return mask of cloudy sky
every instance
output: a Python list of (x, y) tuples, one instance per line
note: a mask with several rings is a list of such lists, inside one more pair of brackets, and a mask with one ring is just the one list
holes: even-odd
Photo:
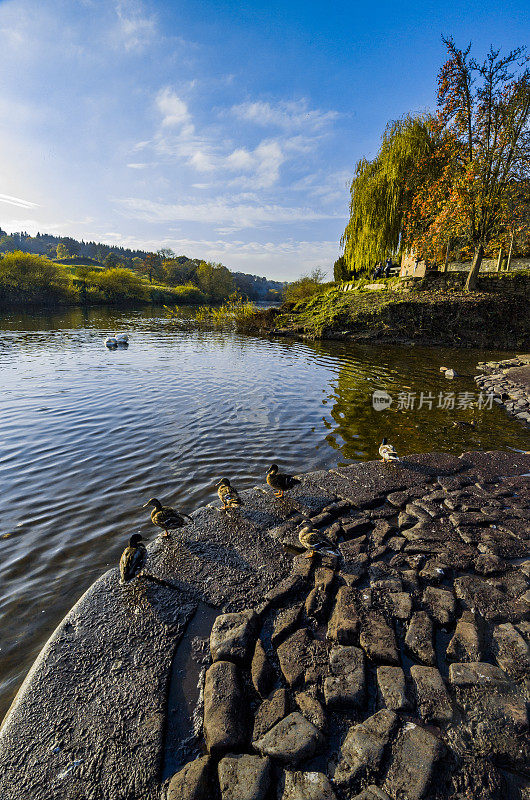
[(445, 58), (440, 33), (451, 34), (464, 46), (471, 39), (479, 56), (493, 43), (506, 49), (526, 42), (529, 32), (527, 1), (515, 0), (506, 5), (488, 0), (443, 4), (436, 0), (368, 3), (279, 0), (176, 0), (172, 3), (144, 0), (0, 0), (0, 226), (7, 230), (43, 231), (146, 249), (170, 247), (189, 256), (221, 261), (231, 268), (278, 278), (293, 278), (316, 266), (329, 268), (339, 253), (339, 239), (347, 219), (348, 181), (358, 157), (373, 155), (386, 122), (407, 112), (434, 107), (437, 69)]

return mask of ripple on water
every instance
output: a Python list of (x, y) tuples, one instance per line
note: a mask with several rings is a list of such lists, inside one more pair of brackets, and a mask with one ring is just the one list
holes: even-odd
[[(0, 539), (0, 717), (47, 636), (90, 583), (117, 560), (127, 538), (136, 530), (149, 537), (157, 535), (142, 504), (155, 495), (188, 511), (215, 499), (215, 480), (227, 474), (242, 489), (261, 483), (272, 460), (295, 472), (329, 467), (334, 464), (377, 457), (377, 447), (383, 435), (389, 435), (399, 452), (442, 450), (458, 453), (470, 448), (530, 447), (527, 433), (497, 408), (476, 414), (477, 429), (454, 429), (454, 418), (471, 419), (471, 412), (424, 411), (406, 412), (397, 410), (397, 392), (476, 391), (470, 378), (449, 382), (440, 375), (437, 367), (444, 362), (471, 376), (477, 361), (506, 354), (388, 347), (361, 347), (339, 342), (304, 343), (240, 337), (222, 333), (182, 333), (149, 310), (125, 313), (107, 309), (73, 309), (56, 316), (7, 315), (0, 324), (2, 437), (0, 443)], [(109, 351), (103, 346), (105, 335), (116, 330), (128, 330), (132, 336), (128, 350)], [(395, 399), (388, 412), (375, 412), (370, 404), (373, 389), (386, 389)]]

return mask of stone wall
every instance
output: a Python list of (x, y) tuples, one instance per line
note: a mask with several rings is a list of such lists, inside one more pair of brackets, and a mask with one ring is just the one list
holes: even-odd
[[(424, 277), (429, 270), (425, 261), (421, 260), (417, 261), (415, 256), (408, 254), (403, 254), (401, 261), (400, 277)], [(449, 261), (447, 272), (468, 272), (471, 266), (472, 261)], [(520, 270), (530, 270), (530, 258), (512, 258), (510, 265), (510, 272)], [(489, 272), (497, 272), (497, 258), (484, 258), (481, 264), (480, 273)], [(436, 271), (441, 271), (442, 265), (437, 265)], [(506, 264), (505, 258), (502, 265)]]

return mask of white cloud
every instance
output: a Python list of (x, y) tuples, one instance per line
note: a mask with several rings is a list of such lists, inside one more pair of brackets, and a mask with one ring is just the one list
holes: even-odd
[(162, 122), (163, 127), (184, 127), (187, 133), (193, 133), (193, 126), (191, 123), (191, 118), (186, 104), (170, 87), (165, 87), (159, 91), (156, 97), (156, 105), (163, 117)]
[(145, 12), (143, 5), (135, 0), (120, 0), (116, 4), (116, 12), (118, 19), (118, 32), (120, 40), (120, 44), (128, 51), (135, 51), (142, 50), (147, 47), (154, 41), (157, 36), (157, 22), (155, 16), (148, 16)]
[(127, 197), (115, 201), (126, 213), (128, 217), (150, 222), (166, 223), (175, 222), (188, 222), (207, 223), (217, 226), (225, 226), (224, 231), (231, 231), (278, 223), (309, 222), (319, 220), (336, 218), (336, 215), (323, 213), (307, 208), (288, 207), (272, 204), (253, 204), (237, 202), (226, 198), (219, 198), (203, 202), (184, 203), (176, 204), (157, 202), (141, 198)]
[(198, 150), (189, 158), (189, 164), (193, 167), (200, 172), (210, 172), (214, 170), (215, 166), (210, 155), (202, 150)]
[(252, 154), (245, 148), (238, 148), (229, 155), (226, 160), (227, 167), (230, 169), (244, 171), (252, 168), (254, 161)]
[(231, 153), (224, 161), (224, 165), (227, 169), (239, 172), (253, 172), (253, 177), (236, 180), (237, 185), (243, 185), (248, 188), (259, 189), (270, 188), (278, 181), (280, 168), (286, 159), (280, 144), (274, 140), (263, 140), (252, 152), (244, 148), (239, 148)]
[(304, 194), (321, 200), (326, 203), (335, 203), (338, 201), (343, 201), (345, 209), (349, 200), (349, 188), (352, 177), (351, 172), (344, 170), (335, 171), (330, 173), (320, 169), (318, 172), (312, 173), (305, 176), (292, 184), (291, 188), (295, 191), (303, 192)]
[(0, 202), (2, 202), (15, 206), (28, 209), (39, 207), (37, 203), (9, 195), (5, 194), (0, 194)]
[(322, 111), (318, 109), (309, 109), (307, 99), (303, 98), (293, 102), (281, 101), (275, 105), (262, 101), (246, 102), (232, 107), (231, 111), (238, 119), (263, 126), (275, 126), (285, 130), (302, 129), (320, 130), (336, 119), (340, 115), (335, 111)]

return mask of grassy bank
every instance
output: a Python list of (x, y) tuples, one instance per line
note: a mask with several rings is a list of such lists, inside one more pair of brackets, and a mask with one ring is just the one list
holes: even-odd
[(341, 338), (366, 341), (406, 342), (437, 345), (518, 348), (527, 348), (530, 344), (529, 299), (527, 287), (506, 285), (506, 291), (486, 291), (467, 293), (455, 288), (425, 287), (407, 291), (392, 290), (343, 292), (336, 288), (329, 289), (297, 303), (290, 308), (285, 306), (267, 317), (257, 314), (254, 323), (255, 330), (265, 330), (270, 333), (318, 338)]

